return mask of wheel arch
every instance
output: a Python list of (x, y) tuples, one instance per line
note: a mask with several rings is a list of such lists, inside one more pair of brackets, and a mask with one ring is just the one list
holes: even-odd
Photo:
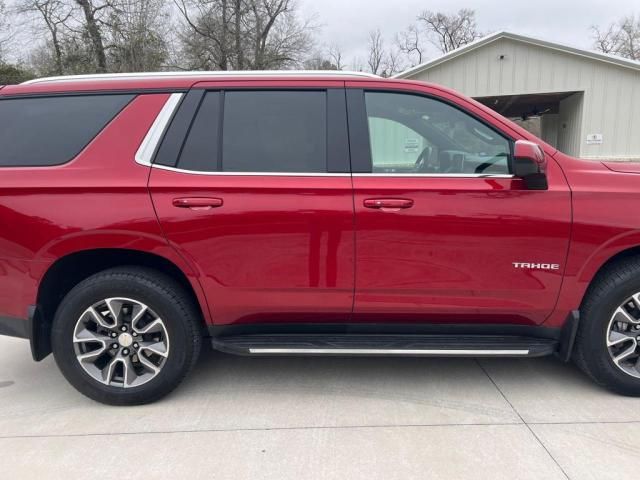
[(205, 333), (209, 315), (204, 295), (197, 279), (191, 278), (175, 263), (165, 257), (156, 254), (138, 250), (118, 248), (100, 248), (70, 253), (58, 259), (47, 268), (39, 283), (36, 300), (36, 307), (30, 314), (31, 347), (34, 360), (38, 361), (43, 359), (51, 353), (50, 335), (52, 322), (57, 309), (65, 295), (77, 284), (92, 275), (110, 268), (128, 266), (143, 266), (164, 273), (179, 283), (192, 299), (201, 315), (203, 329)]
[(591, 284), (603, 270), (607, 266), (621, 258), (640, 254), (640, 230), (633, 230), (611, 238), (603, 244), (593, 249), (593, 251), (579, 269), (577, 275), (578, 281), (582, 283)]

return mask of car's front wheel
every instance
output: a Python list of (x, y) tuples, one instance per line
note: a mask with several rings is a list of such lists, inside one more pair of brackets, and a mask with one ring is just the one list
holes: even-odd
[(588, 290), (580, 310), (581, 316), (574, 357), (576, 364), (598, 383), (616, 392), (627, 395), (640, 396), (640, 258), (634, 257), (613, 264), (605, 268)]
[(136, 405), (155, 401), (172, 391), (194, 366), (200, 350), (201, 340), (199, 316), (193, 302), (181, 286), (170, 278), (153, 270), (135, 267), (120, 267), (100, 272), (81, 282), (66, 295), (56, 312), (52, 332), (52, 347), (57, 364), (68, 381), (80, 392), (97, 401), (114, 405)]

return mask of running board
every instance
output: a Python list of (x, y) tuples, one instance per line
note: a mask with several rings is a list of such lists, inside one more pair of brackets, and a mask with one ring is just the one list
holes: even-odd
[(449, 335), (391, 335), (349, 334), (336, 335), (314, 334), (288, 334), (261, 335), (238, 335), (214, 337), (211, 342), (214, 349), (228, 353), (240, 355), (308, 355), (324, 356), (328, 355), (345, 356), (408, 356), (481, 357), (535, 357), (549, 355), (557, 351), (559, 343), (555, 340), (516, 336), (493, 336), (479, 335), (471, 336)]

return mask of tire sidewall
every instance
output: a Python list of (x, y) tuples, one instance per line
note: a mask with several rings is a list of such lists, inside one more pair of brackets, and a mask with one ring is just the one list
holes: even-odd
[(634, 277), (623, 280), (594, 303), (587, 313), (586, 318), (585, 332), (584, 359), (590, 366), (597, 379), (607, 379), (604, 383), (610, 384), (613, 389), (626, 394), (640, 394), (640, 379), (623, 372), (614, 362), (609, 352), (606, 344), (609, 333), (609, 323), (614, 312), (623, 302), (634, 294), (640, 292), (640, 277)]
[[(154, 287), (153, 282), (130, 278), (120, 278), (116, 277), (107, 281), (83, 282), (71, 291), (62, 302), (55, 315), (52, 331), (52, 344), (55, 360), (63, 374), (72, 385), (82, 393), (91, 398), (109, 404), (128, 404), (143, 403), (162, 396), (180, 381), (191, 361), (193, 343), (180, 312), (170, 298)], [(99, 301), (114, 297), (124, 297), (144, 303), (163, 320), (169, 339), (169, 355), (159, 373), (154, 378), (142, 385), (130, 388), (115, 387), (103, 384), (93, 378), (85, 371), (77, 360), (73, 343), (73, 334), (77, 321), (87, 308)]]

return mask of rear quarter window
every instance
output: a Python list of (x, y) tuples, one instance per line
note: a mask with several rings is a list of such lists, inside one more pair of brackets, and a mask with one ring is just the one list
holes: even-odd
[(136, 96), (134, 95), (115, 94), (111, 95), (60, 96), (52, 97), (0, 99), (0, 167), (23, 166), (50, 166), (63, 164), (75, 158), (102, 129)]

